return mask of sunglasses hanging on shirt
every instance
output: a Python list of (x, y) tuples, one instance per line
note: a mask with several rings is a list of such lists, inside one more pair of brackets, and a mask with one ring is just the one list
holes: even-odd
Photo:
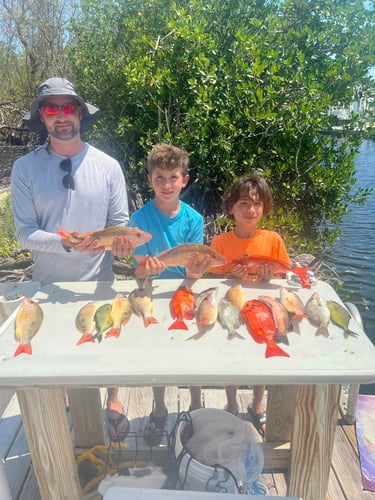
[(68, 173), (63, 177), (62, 182), (64, 188), (68, 189), (75, 190), (75, 184), (73, 176), (71, 172), (72, 172), (72, 163), (70, 158), (65, 159), (60, 162), (60, 167), (64, 172)]

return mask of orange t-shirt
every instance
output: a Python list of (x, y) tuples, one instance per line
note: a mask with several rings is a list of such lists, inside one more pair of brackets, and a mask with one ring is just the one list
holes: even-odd
[(222, 255), (227, 258), (228, 262), (224, 265), (210, 268), (209, 272), (213, 274), (226, 275), (232, 267), (231, 260), (242, 258), (244, 255), (253, 256), (271, 257), (290, 264), (290, 260), (284, 243), (279, 234), (273, 231), (257, 229), (255, 236), (249, 239), (243, 239), (236, 236), (233, 230), (216, 236), (213, 238), (210, 246)]

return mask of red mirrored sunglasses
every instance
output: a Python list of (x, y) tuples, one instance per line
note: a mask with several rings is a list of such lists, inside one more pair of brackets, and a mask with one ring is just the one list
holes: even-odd
[(70, 115), (76, 112), (79, 106), (75, 103), (64, 103), (60, 105), (53, 103), (46, 103), (41, 106), (41, 107), (46, 114), (52, 116), (58, 115), (59, 111), (66, 115)]

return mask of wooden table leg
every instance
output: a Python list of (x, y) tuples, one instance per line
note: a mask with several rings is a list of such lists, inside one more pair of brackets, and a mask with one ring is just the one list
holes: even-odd
[(65, 393), (63, 389), (28, 388), (24, 390), (18, 390), (17, 394), (25, 431), (28, 441), (34, 468), (39, 487), (42, 500), (79, 500), (81, 496), (81, 491), (66, 412), (65, 401)]
[(299, 496), (305, 500), (326, 500), (333, 447), (337, 420), (340, 390), (340, 385), (306, 385), (297, 387), (294, 422), (292, 431), (291, 452), (291, 459), (288, 486), (288, 496)]
[(101, 402), (100, 389), (96, 388), (75, 388), (67, 390), (70, 409), (71, 413), (74, 432), (74, 440), (76, 448), (90, 448), (97, 445), (105, 445), (105, 435)]
[(267, 385), (267, 420), (265, 441), (270, 442), (277, 442), (290, 441), (292, 429), (296, 394), (298, 386), (292, 385), (276, 385), (278, 386)]

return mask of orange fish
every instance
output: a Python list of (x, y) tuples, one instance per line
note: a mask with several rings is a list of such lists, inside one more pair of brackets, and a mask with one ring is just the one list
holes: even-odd
[(31, 355), (32, 353), (31, 340), (38, 331), (43, 321), (43, 312), (40, 306), (34, 301), (28, 297), (24, 297), (15, 318), (14, 329), (15, 339), (20, 343), (14, 354), (15, 357), (22, 353)]
[(232, 265), (247, 265), (248, 274), (255, 275), (257, 274), (260, 266), (265, 265), (274, 265), (273, 275), (279, 275), (286, 274), (290, 269), (289, 263), (278, 260), (271, 257), (263, 256), (245, 256), (238, 259), (231, 260)]
[(248, 328), (254, 340), (258, 343), (266, 343), (267, 345), (265, 355), (266, 358), (277, 356), (289, 357), (289, 354), (280, 348), (275, 342), (277, 331), (273, 318), (271, 310), (262, 302), (259, 300), (254, 299), (246, 302), (241, 312), (242, 317), (246, 320)]
[(194, 307), (195, 299), (194, 295), (190, 289), (186, 286), (182, 286), (173, 294), (171, 302), (171, 310), (173, 319), (178, 318), (169, 326), (168, 330), (177, 329), (182, 329), (187, 330), (188, 328), (183, 319), (193, 319), (194, 315)]
[(68, 231), (60, 226), (58, 226), (59, 230), (57, 234), (64, 239), (69, 241), (74, 244), (79, 243), (88, 237), (99, 240), (96, 246), (98, 247), (102, 247), (106, 250), (111, 250), (114, 238), (118, 236), (127, 236), (132, 242), (134, 246), (139, 246), (147, 242), (152, 238), (151, 234), (134, 227), (124, 226), (118, 226), (110, 227), (100, 230), (76, 234)]
[[(160, 252), (156, 257), (168, 267), (181, 266), (186, 266), (193, 254), (197, 260), (200, 264), (208, 254), (212, 260), (211, 267), (219, 266), (226, 263), (226, 258), (211, 248), (206, 245), (194, 243), (182, 244), (167, 250)], [(145, 262), (148, 256), (135, 255), (134, 257), (138, 264), (139, 273), (143, 271)]]
[(295, 267), (290, 270), (295, 276), (294, 279), (290, 279), (290, 281), (298, 281), (300, 285), (303, 288), (311, 288), (311, 286), (316, 284), (317, 280), (313, 272), (310, 267)]

